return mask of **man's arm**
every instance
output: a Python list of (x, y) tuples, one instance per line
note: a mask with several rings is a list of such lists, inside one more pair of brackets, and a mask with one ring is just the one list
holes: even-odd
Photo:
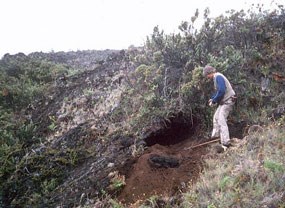
[(219, 103), (222, 99), (225, 93), (226, 87), (224, 78), (222, 76), (218, 75), (216, 78), (217, 89), (216, 93), (212, 98), (213, 103)]

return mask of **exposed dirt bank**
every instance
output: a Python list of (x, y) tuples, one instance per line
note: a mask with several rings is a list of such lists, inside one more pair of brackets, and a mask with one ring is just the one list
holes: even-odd
[[(201, 141), (189, 138), (177, 144), (166, 146), (156, 144), (148, 148), (143, 155), (140, 156), (134, 164), (130, 163), (133, 167), (123, 167), (127, 170), (126, 175), (126, 185), (118, 197), (121, 202), (130, 206), (137, 201), (144, 200), (154, 195), (169, 197), (175, 195), (189, 183), (196, 180), (202, 169), (202, 161), (203, 157), (206, 153), (206, 149), (207, 145), (195, 148), (190, 148)], [(120, 172), (124, 173), (124, 169)]]

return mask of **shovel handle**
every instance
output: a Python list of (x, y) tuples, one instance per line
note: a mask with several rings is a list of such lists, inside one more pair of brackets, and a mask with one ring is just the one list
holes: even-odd
[(195, 145), (191, 147), (186, 148), (188, 149), (191, 149), (202, 146), (208, 144), (216, 142), (220, 140), (221, 139), (215, 139), (210, 141), (209, 141), (199, 144)]

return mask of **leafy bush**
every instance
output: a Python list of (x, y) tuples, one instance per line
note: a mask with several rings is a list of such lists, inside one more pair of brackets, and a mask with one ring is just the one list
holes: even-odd
[(0, 89), (4, 92), (0, 98), (0, 104), (5, 107), (8, 108), (20, 109), (25, 107), (38, 97), (42, 96), (48, 88), (57, 78), (59, 76), (63, 74), (67, 74), (68, 70), (65, 66), (56, 64), (42, 60), (33, 59), (20, 53), (14, 56), (5, 55), (0, 62), (0, 75), (1, 79), (0, 84)]

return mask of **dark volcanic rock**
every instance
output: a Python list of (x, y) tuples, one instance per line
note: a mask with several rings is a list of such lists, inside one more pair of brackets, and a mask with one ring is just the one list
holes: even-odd
[(179, 166), (179, 159), (172, 157), (168, 156), (154, 155), (150, 155), (149, 160), (150, 165), (155, 167), (168, 168), (175, 168)]

